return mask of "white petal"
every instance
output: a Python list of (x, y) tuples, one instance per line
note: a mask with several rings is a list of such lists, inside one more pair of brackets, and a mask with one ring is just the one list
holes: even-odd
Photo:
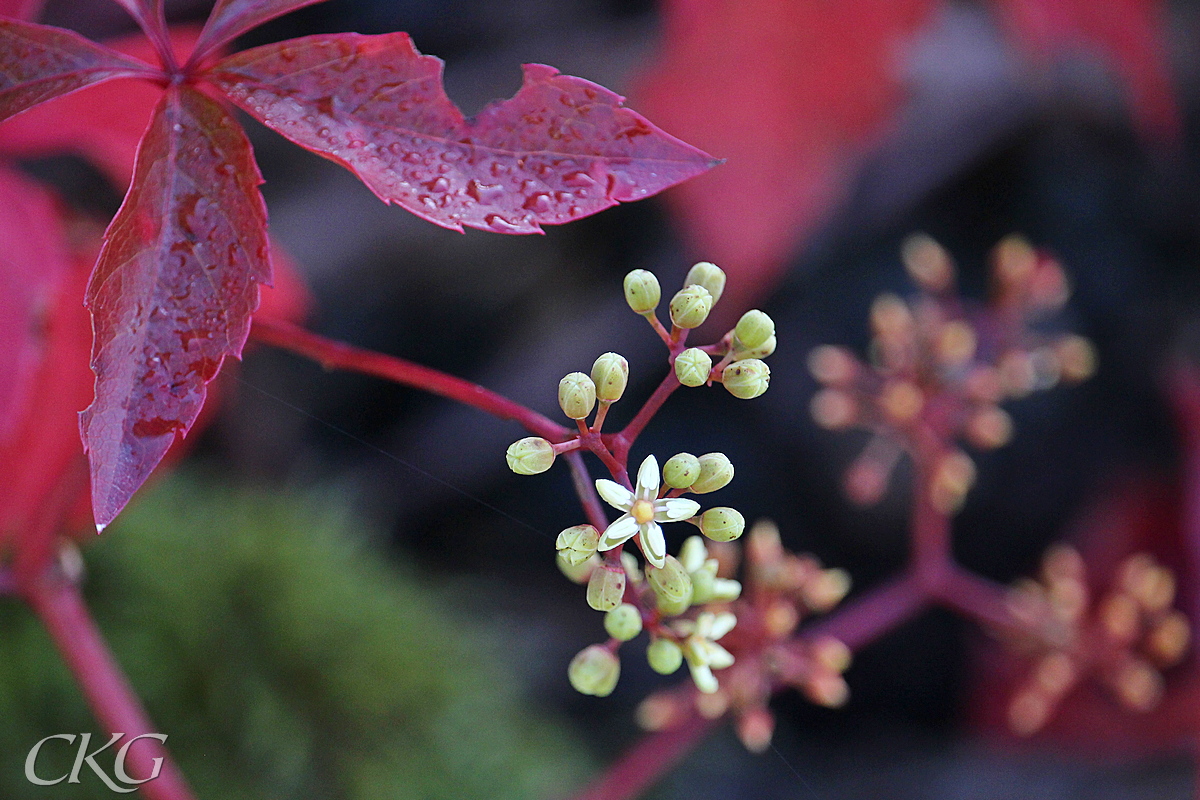
[(736, 616), (731, 613), (723, 613), (715, 617), (707, 638), (715, 641), (721, 638), (735, 627), (737, 622)]
[(605, 479), (599, 479), (595, 481), (597, 492), (609, 505), (627, 512), (631, 507), (635, 499), (634, 494), (629, 490), (613, 481)]
[(640, 540), (643, 553), (650, 564), (660, 569), (665, 565), (666, 549), (665, 539), (661, 527), (654, 521), (641, 526), (641, 535)]
[(684, 520), (695, 516), (700, 508), (699, 503), (693, 500), (684, 498), (660, 499), (654, 503), (655, 514), (654, 519), (660, 522)]
[(601, 536), (597, 549), (602, 552), (612, 549), (626, 541), (639, 531), (639, 527), (635, 519), (626, 513), (610, 524)]
[(636, 493), (639, 498), (654, 499), (658, 493), (660, 482), (660, 476), (657, 461), (653, 455), (649, 455), (642, 463), (638, 472)]
[(723, 669), (732, 665), (735, 661), (734, 656), (718, 644), (713, 643), (709, 643), (708, 648), (708, 665), (713, 669)]
[(699, 691), (706, 694), (713, 694), (717, 692), (719, 687), (718, 682), (711, 670), (707, 665), (697, 665), (689, 662), (689, 666), (692, 678)]

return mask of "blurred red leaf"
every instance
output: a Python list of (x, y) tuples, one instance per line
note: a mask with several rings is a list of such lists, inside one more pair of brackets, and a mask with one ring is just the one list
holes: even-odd
[(46, 318), (69, 263), (69, 257), (64, 245), (64, 233), (51, 195), (42, 187), (10, 170), (0, 167), (0, 273), (0, 445), (11, 437), (30, 400), (29, 388), (44, 346)]
[(1043, 60), (1048, 60), (1057, 52), (1088, 48), (1097, 50), (1110, 61), (1127, 86), (1135, 119), (1145, 133), (1155, 138), (1177, 138), (1181, 135), (1182, 123), (1171, 85), (1169, 65), (1162, 34), (1167, 9), (1160, 0), (995, 0), (1009, 24), (1026, 46)]
[(260, 47), (230, 56), (216, 65), (210, 78), (247, 112), (298, 144), (349, 168), (381, 198), (445, 227), (461, 231), (463, 225), (507, 233), (539, 233), (541, 224), (561, 224), (629, 200), (641, 199), (711, 168), (712, 157), (665, 133), (622, 104), (624, 98), (588, 81), (563, 75), (544, 65), (525, 65), (523, 86), (513, 98), (487, 106), (474, 120), (467, 120), (443, 92), (440, 59), (418, 54), (406, 33), (374, 36), (344, 34), (309, 37)]
[(0, 19), (0, 121), (51, 98), (72, 92), (89, 85), (119, 77), (145, 74), (149, 66), (129, 59), (105, 47), (64, 29), (7, 19)]
[(669, 0), (662, 6), (665, 18), (664, 46), (658, 61), (637, 93), (638, 101), (657, 121), (687, 140), (728, 160), (722, 168), (679, 188), (671, 197), (694, 255), (716, 262), (738, 279), (729, 281), (732, 301), (721, 306), (738, 313), (779, 274), (785, 260), (839, 198), (851, 164), (901, 100), (898, 81), (901, 47), (935, 7), (933, 0), (844, 0), (834, 3), (798, 3), (770, 0), (730, 3), (719, 0)]
[(194, 62), (198, 62), (211, 51), (231, 41), (242, 33), (277, 17), (298, 9), (325, 0), (218, 0), (210, 14), (192, 58)]
[(217, 102), (187, 86), (172, 85), (159, 105), (140, 148), (130, 191), (109, 229), (87, 293), (95, 334), (91, 364), (96, 375), (94, 402), (80, 417), (81, 430), (91, 463), (93, 510), (100, 528), (112, 520), (161, 459), (176, 437), (186, 434), (201, 409), (207, 388), (226, 355), (239, 356), (248, 332), (250, 316), (259, 304), (258, 284), (271, 282), (264, 206), (257, 187), (262, 182), (249, 143), (240, 127)]

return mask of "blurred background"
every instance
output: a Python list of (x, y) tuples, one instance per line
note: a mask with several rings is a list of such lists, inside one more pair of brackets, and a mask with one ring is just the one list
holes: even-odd
[[(817, 430), (807, 412), (815, 387), (803, 364), (815, 344), (866, 345), (868, 307), (880, 291), (912, 292), (897, 253), (905, 235), (925, 230), (955, 255), (965, 296), (985, 299), (988, 251), (1016, 231), (1061, 260), (1076, 290), (1058, 325), (1093, 339), (1101, 370), (1091, 382), (1013, 404), (1018, 435), (1009, 447), (978, 457), (979, 479), (954, 527), (962, 563), (1004, 583), (1031, 572), (1051, 541), (1114, 552), (1148, 549), (1181, 572), (1181, 608), (1198, 609), (1184, 489), (1189, 437), (1170, 375), (1198, 355), (1200, 11), (1193, 3), (1140, 0), (845, 0), (556, 0), (335, 0), (298, 11), (246, 34), (244, 46), (315, 33), (409, 31), (420, 51), (444, 58), (447, 91), (468, 115), (518, 89), (521, 62), (541, 62), (616, 90), (659, 127), (727, 161), (707, 175), (657, 197), (526, 238), (446, 231), (381, 203), (346, 171), (247, 121), (262, 172), (273, 237), (292, 256), (311, 291), (313, 331), (462, 375), (556, 418), (556, 381), (612, 349), (630, 359), (631, 389), (609, 416), (614, 431), (663, 377), (662, 344), (624, 304), (619, 283), (629, 269), (652, 269), (670, 294), (694, 260), (713, 260), (729, 272), (729, 292), (696, 340), (716, 340), (747, 307), (762, 307), (778, 322), (771, 391), (747, 405), (718, 390), (677, 392), (631, 454), (725, 451), (738, 470), (719, 502), (779, 523), (786, 545), (851, 571), (858, 593), (899, 571), (906, 559), (906, 475), (871, 509), (849, 503), (841, 478), (865, 439)], [(629, 645), (618, 691), (605, 701), (574, 694), (564, 678), (571, 655), (604, 636), (599, 618), (554, 567), (554, 535), (581, 520), (565, 469), (526, 479), (505, 470), (503, 451), (522, 429), (418, 393), (258, 347), (221, 381), (224, 401), (179, 476), (154, 489), (86, 555), (99, 618), (202, 798), (561, 796), (638, 738), (631, 711), (646, 693), (665, 684)], [(1196, 778), (1186, 745), (1196, 734), (1125, 735), (1126, 713), (1110, 702), (1102, 730), (1063, 721), (1029, 744), (1012, 740), (988, 698), (1012, 689), (995, 676), (996, 649), (969, 623), (932, 611), (859, 653), (848, 675), (852, 700), (840, 712), (813, 708), (792, 694), (780, 697), (774, 750), (752, 757), (721, 731), (653, 790), (659, 798), (1189, 798)], [(23, 609), (4, 607), (5, 753), (58, 730), (86, 730), (86, 713)], [(85, 160), (66, 154), (22, 162), (90, 214), (111, 217), (123, 193)], [(41, 19), (100, 38), (132, 32), (119, 6), (100, 0), (50, 0)], [(202, 22), (208, 3), (167, 3), (173, 23)], [(16, 775), (5, 796), (34, 796)]]

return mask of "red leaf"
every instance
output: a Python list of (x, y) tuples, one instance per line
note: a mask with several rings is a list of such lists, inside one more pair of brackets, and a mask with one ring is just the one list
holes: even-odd
[(118, 77), (145, 75), (154, 71), (148, 65), (128, 59), (111, 50), (64, 29), (0, 18), (0, 121), (51, 98), (71, 92), (92, 84)]
[(460, 231), (463, 225), (507, 233), (539, 233), (541, 224), (559, 224), (608, 208), (620, 201), (638, 200), (707, 170), (715, 163), (709, 156), (658, 129), (634, 111), (622, 107), (623, 97), (582, 79), (557, 74), (551, 66), (525, 65), (523, 86), (512, 99), (487, 106), (474, 120), (467, 120), (446, 96), (441, 81), (441, 60), (418, 54), (406, 33), (371, 36), (344, 34), (315, 36), (259, 47), (219, 61), (210, 77), (243, 109), (296, 143), (349, 168), (384, 201), (397, 204), (434, 223)]
[(157, 109), (139, 151), (131, 189), (109, 229), (86, 295), (95, 333), (91, 365), (96, 376), (95, 401), (80, 417), (81, 432), (91, 465), (93, 510), (100, 529), (113, 519), (162, 458), (176, 437), (187, 433), (203, 405), (207, 385), (227, 355), (239, 356), (247, 335), (251, 315), (259, 303), (258, 284), (271, 282), (264, 206), (257, 187), (262, 181), (244, 132), (218, 103), (188, 86), (171, 86)]
[(1035, 55), (1046, 61), (1056, 51), (1069, 51), (1082, 43), (1097, 48), (1108, 58), (1127, 86), (1135, 118), (1141, 129), (1152, 137), (1178, 139), (1182, 134), (1182, 123), (1171, 82), (1164, 26), (1168, 13), (1162, 0), (995, 0), (1011, 26)]
[[(145, 80), (117, 80), (91, 86), (31, 109), (0, 125), (0, 155), (21, 158), (36, 158), (68, 151), (80, 154), (102, 170), (116, 186), (123, 190), (129, 185), (138, 144), (162, 95), (162, 88)], [(157, 55), (154, 47), (141, 32), (105, 43), (108, 47), (133, 58), (152, 59)], [(189, 53), (200, 31), (196, 26), (176, 26), (171, 28), (171, 39), (176, 52)]]
[(899, 53), (937, 4), (936, 0), (840, 0), (836, 2), (781, 2), (777, 0), (669, 0), (663, 4), (665, 31), (663, 53), (636, 95), (640, 107), (673, 132), (728, 159), (726, 166), (682, 187), (671, 196), (694, 256), (717, 262), (731, 274), (729, 301), (716, 308), (736, 313), (754, 302), (753, 293), (767, 291), (793, 252), (845, 190), (855, 162), (902, 100)]
[(208, 53), (247, 31), (277, 17), (298, 9), (325, 0), (218, 0), (208, 19), (192, 57), (192, 62), (197, 63)]
[(69, 265), (69, 256), (64, 246), (64, 233), (52, 196), (40, 186), (7, 169), (0, 168), (0, 274), (0, 444), (4, 444), (13, 434), (29, 403), (29, 387), (40, 361), (45, 342), (46, 317)]

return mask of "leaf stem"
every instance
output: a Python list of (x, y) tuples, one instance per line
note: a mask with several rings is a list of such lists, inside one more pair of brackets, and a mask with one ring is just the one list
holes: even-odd
[[(89, 613), (77, 586), (53, 567), (34, 580), (23, 582), (21, 592), (43, 623), (82, 691), (99, 724), (110, 733), (120, 732), (130, 737), (157, 732), (108, 648)], [(130, 747), (127, 756), (132, 767), (130, 774), (147, 777), (155, 771), (154, 759), (162, 758), (158, 777), (139, 786), (142, 794), (150, 800), (193, 800), (193, 795), (165, 747), (155, 739), (146, 739), (137, 747)]]
[(565, 456), (572, 475), (573, 486), (590, 524), (600, 531), (605, 530), (608, 524), (607, 516), (595, 489), (595, 485), (579, 451), (574, 451)]
[(531, 433), (555, 442), (561, 442), (570, 435), (567, 429), (544, 416), (497, 393), (465, 380), (413, 362), (322, 337), (294, 324), (260, 317), (253, 320), (251, 335), (255, 340), (291, 351), (316, 361), (326, 369), (340, 369), (374, 376), (419, 389), (463, 403), (502, 419), (516, 420)]

